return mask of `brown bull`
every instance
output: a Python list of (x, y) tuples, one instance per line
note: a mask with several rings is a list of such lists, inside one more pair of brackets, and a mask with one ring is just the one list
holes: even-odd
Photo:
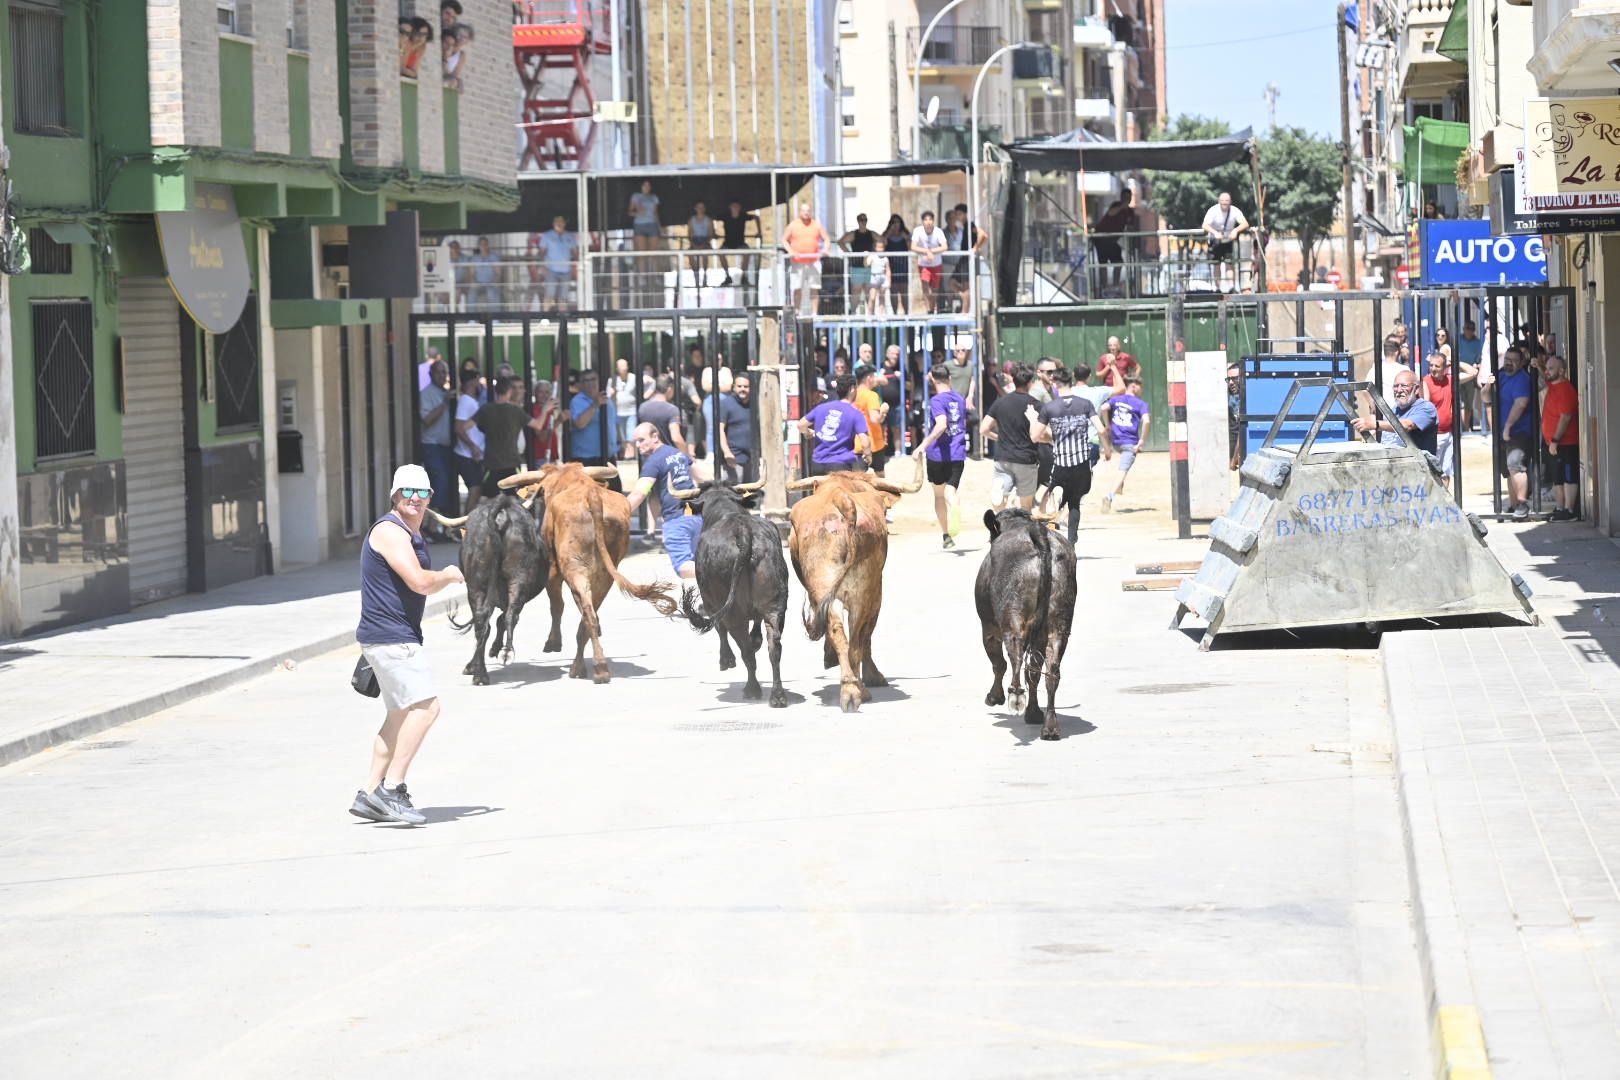
[(584, 647), (588, 637), (593, 649), (594, 682), (607, 683), (611, 676), (601, 643), (598, 609), (614, 583), (628, 596), (648, 602), (664, 616), (673, 615), (677, 609), (670, 584), (660, 582), (638, 586), (619, 573), (618, 564), (628, 552), (630, 511), (626, 497), (599, 485), (616, 472), (612, 467), (587, 468), (576, 463), (546, 465), (537, 471), (522, 472), (500, 482), (504, 489), (537, 487), (544, 492), (546, 507), (543, 538), (551, 553), (551, 570), (547, 588), (553, 622), (543, 651), (561, 652), (562, 589), (566, 583), (581, 615), (576, 654), (570, 669), (571, 678), (585, 678)]
[(918, 455), (916, 482), (906, 485), (895, 484), (866, 473), (840, 472), (792, 482), (788, 490), (813, 490), (792, 508), (790, 546), (792, 565), (807, 594), (804, 624), (811, 641), (825, 637), (824, 666), (841, 668), (840, 707), (846, 712), (854, 712), (871, 697), (868, 688), (888, 685), (871, 658), (871, 641), (882, 600), (882, 577), (887, 551), (885, 512), (903, 494), (921, 489), (923, 465)]

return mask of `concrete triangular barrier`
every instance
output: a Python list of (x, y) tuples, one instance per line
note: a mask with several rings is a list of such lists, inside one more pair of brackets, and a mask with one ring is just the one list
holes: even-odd
[[(1241, 488), (1227, 513), (1210, 525), (1211, 546), (1196, 575), (1181, 583), (1173, 629), (1189, 611), (1208, 623), (1200, 648), (1207, 649), (1217, 635), (1235, 632), (1504, 612), (1536, 623), (1525, 581), (1507, 571), (1484, 542), (1485, 526), (1457, 505), (1430, 457), (1409, 442), (1399, 447), (1373, 442), (1314, 445), (1323, 422), (1335, 402), (1353, 416), (1352, 393), (1372, 390), (1370, 384), (1311, 379), (1297, 381), (1281, 414), (1285, 416), (1300, 388), (1329, 387), (1310, 432), (1297, 451), (1272, 446), (1278, 427), (1240, 469)], [(1381, 416), (1399, 430), (1385, 402), (1374, 392), (1370, 395)]]

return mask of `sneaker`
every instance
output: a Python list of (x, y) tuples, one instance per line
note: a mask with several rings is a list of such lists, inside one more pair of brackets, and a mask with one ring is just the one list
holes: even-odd
[(1565, 521), (1576, 520), (1577, 516), (1572, 510), (1564, 508), (1556, 508), (1551, 515), (1551, 520), (1556, 521)]
[(955, 541), (949, 533), (942, 533), (942, 547), (948, 551), (956, 547)]
[(384, 812), (389, 820), (415, 825), (423, 824), (426, 820), (425, 816), (414, 808), (405, 784), (401, 783), (392, 790), (381, 784), (371, 793), (371, 798)]
[(354, 801), (349, 810), (352, 815), (369, 821), (382, 822), (391, 820), (385, 808), (366, 792), (358, 789)]
[(1104, 513), (1111, 512), (1112, 500), (1113, 496), (1110, 494), (1103, 497), (1101, 501), (1101, 508)]
[(1529, 507), (1527, 503), (1520, 503), (1512, 510), (1512, 515), (1515, 520), (1526, 520), (1529, 516)]

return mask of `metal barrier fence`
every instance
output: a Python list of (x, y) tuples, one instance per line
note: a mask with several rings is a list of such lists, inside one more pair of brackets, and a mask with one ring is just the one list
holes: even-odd
[(1038, 303), (1165, 297), (1178, 293), (1250, 292), (1260, 280), (1256, 241), (1246, 232), (1219, 259), (1213, 255), (1208, 235), (1201, 230), (1163, 230), (1148, 232), (1083, 234), (1069, 225), (1034, 229), (1020, 275), (1020, 300)]

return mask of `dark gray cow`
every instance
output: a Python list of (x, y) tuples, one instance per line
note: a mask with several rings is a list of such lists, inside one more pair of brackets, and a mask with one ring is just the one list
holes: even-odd
[(472, 615), (466, 623), (450, 622), (458, 631), (475, 630), (476, 650), (462, 673), (471, 675), (474, 686), (489, 683), (484, 648), (489, 637), (491, 615), (499, 608), (493, 642), (489, 642), (488, 655), (510, 662), (516, 625), (524, 605), (544, 589), (550, 572), (550, 554), (541, 536), (546, 502), (538, 491), (528, 505), (506, 492), (484, 501), (469, 515), (460, 519), (438, 519), (445, 525), (464, 525), (460, 562)]
[(752, 700), (764, 696), (756, 674), (757, 653), (762, 643), (762, 626), (772, 668), (773, 684), (769, 705), (778, 709), (788, 703), (780, 678), (781, 636), (787, 607), (788, 570), (777, 528), (748, 512), (763, 483), (733, 487), (708, 483), (690, 491), (674, 491), (704, 518), (695, 556), (695, 570), (702, 607), (690, 587), (682, 592), (681, 614), (699, 634), (718, 628), (720, 643), (720, 668), (727, 671), (736, 665), (729, 641), (735, 641), (748, 675), (743, 694)]
[[(992, 664), (994, 683), (984, 702), (990, 706), (999, 706), (1011, 698), (1012, 711), (1022, 711), (1026, 724), (1043, 723), (1040, 738), (1051, 741), (1061, 737), (1054, 706), (1061, 665), (1071, 628), (1076, 595), (1076, 558), (1072, 544), (1046, 527), (1045, 520), (1024, 510), (1010, 509), (997, 514), (986, 510), (984, 520), (993, 542), (980, 567), (975, 584), (975, 598), (985, 649)], [(1038, 706), (1039, 679), (1044, 671), (1048, 699), (1044, 713)], [(1004, 694), (1003, 678), (1010, 662), (1013, 672), (1011, 685)], [(1028, 703), (1023, 702), (1027, 675)]]

